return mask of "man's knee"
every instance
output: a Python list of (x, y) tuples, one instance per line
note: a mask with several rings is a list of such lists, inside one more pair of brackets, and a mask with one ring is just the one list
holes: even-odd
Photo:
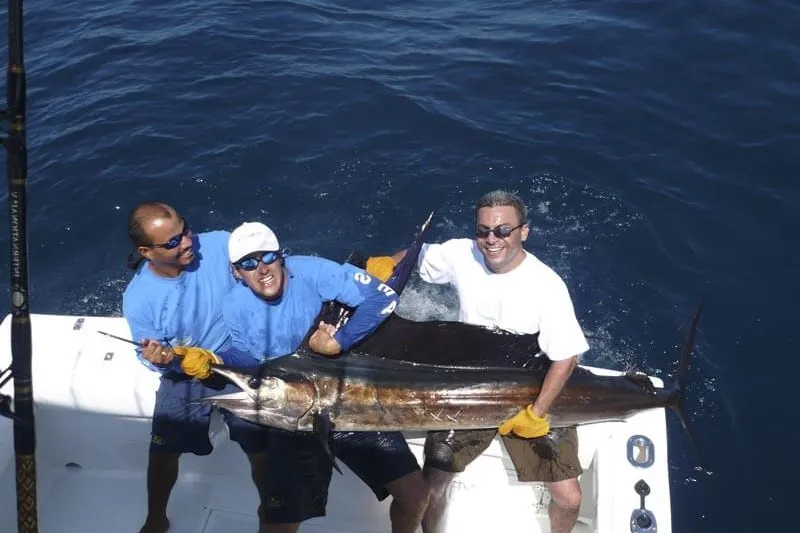
[(429, 493), (428, 484), (421, 471), (417, 470), (401, 477), (387, 484), (386, 488), (395, 501), (404, 507), (413, 508), (422, 508), (427, 506)]
[(424, 471), (424, 477), (426, 481), (430, 497), (433, 501), (442, 498), (446, 492), (448, 486), (455, 476), (455, 473), (445, 471), (435, 468), (426, 468)]
[(582, 496), (580, 485), (576, 478), (575, 478), (547, 484), (553, 500), (559, 507), (570, 510), (576, 510), (580, 508)]

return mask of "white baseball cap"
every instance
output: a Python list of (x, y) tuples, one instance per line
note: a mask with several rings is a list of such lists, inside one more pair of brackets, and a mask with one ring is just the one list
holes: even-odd
[(255, 252), (280, 251), (279, 242), (274, 232), (267, 225), (257, 222), (245, 222), (238, 227), (231, 233), (228, 244), (229, 258), (232, 264)]

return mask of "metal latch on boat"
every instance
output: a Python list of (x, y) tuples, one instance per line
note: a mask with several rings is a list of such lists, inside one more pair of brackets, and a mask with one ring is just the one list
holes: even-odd
[(640, 497), (640, 508), (633, 511), (630, 522), (630, 529), (632, 533), (657, 533), (657, 525), (655, 515), (645, 507), (645, 499), (650, 493), (650, 487), (642, 478), (634, 485), (634, 489)]
[(654, 450), (654, 445), (651, 439), (644, 435), (632, 435), (627, 442), (627, 458), (630, 464), (639, 468), (647, 468), (653, 465), (655, 457)]

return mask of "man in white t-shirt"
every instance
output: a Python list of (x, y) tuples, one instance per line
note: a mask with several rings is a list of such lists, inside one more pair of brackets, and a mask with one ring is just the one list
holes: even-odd
[[(581, 499), (581, 492), (577, 477), (582, 472), (578, 456), (576, 429), (571, 427), (559, 441), (557, 453), (550, 457), (541, 456), (541, 439), (549, 433), (548, 410), (576, 366), (578, 356), (589, 348), (576, 318), (568, 289), (558, 274), (522, 248), (522, 243), (528, 238), (527, 208), (517, 195), (504, 191), (491, 191), (476, 203), (476, 239), (453, 239), (441, 244), (425, 244), (420, 255), (418, 266), (423, 281), (439, 284), (449, 283), (457, 290), (459, 302), (459, 321), (504, 330), (519, 334), (538, 334), (539, 346), (551, 361), (539, 395), (522, 411), (502, 424), (498, 430), (517, 471), (519, 481), (544, 482), (552, 496), (549, 512), (552, 533), (568, 533), (576, 523)], [(447, 505), (446, 488), (457, 472), (461, 472), (490, 445), (497, 432), (493, 430), (429, 432), (426, 440), (424, 473), (430, 486), (430, 503), (422, 523), (424, 533), (438, 533), (443, 530), (442, 519)], [(403, 250), (391, 257), (371, 258), (367, 269), (379, 276), (382, 269), (386, 275), (405, 254)]]

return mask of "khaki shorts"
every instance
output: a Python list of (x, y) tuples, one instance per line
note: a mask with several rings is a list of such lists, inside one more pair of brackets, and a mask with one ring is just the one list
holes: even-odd
[[(549, 459), (542, 456), (537, 449), (541, 447), (542, 439), (525, 439), (509, 436), (501, 437), (517, 472), (518, 480), (522, 482), (555, 482), (578, 477), (582, 472), (578, 454), (577, 432), (575, 428), (567, 428), (558, 444), (558, 453), (555, 458)], [(486, 430), (437, 431), (427, 433), (425, 445), (425, 468), (434, 468), (448, 472), (463, 472), (467, 466), (487, 449), (497, 434), (496, 429)]]

